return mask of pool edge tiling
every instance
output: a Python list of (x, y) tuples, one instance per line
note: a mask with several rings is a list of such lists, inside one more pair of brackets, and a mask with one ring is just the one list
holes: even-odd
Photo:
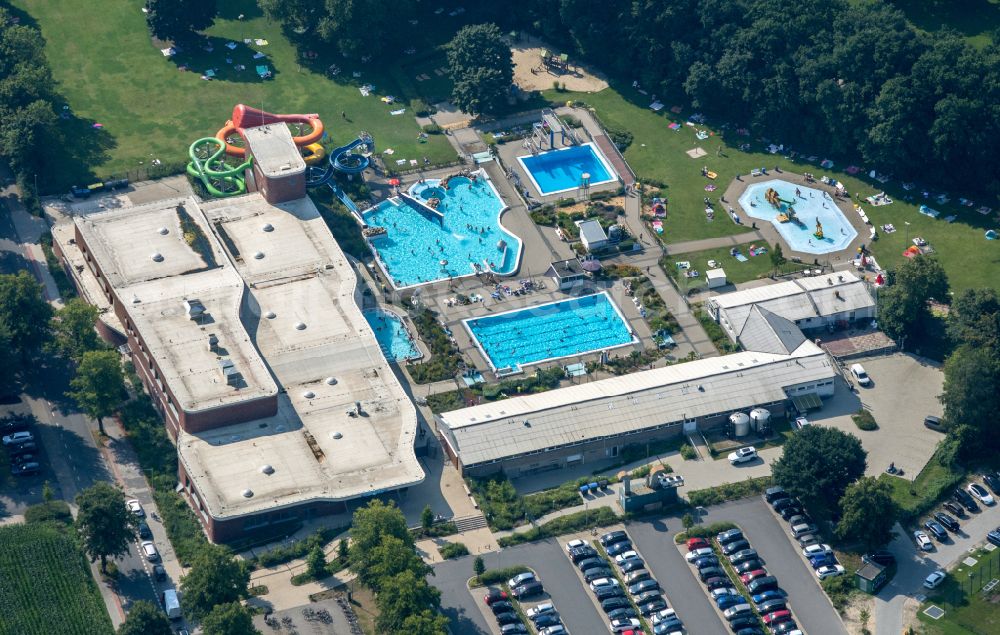
[(578, 183), (567, 188), (555, 190), (543, 190), (535, 177), (534, 173), (525, 160), (547, 155), (585, 147), (589, 147), (594, 157), (607, 173), (608, 178), (600, 181), (591, 181), (590, 185), (594, 186), (614, 182), (620, 178), (617, 171), (600, 149), (593, 141), (585, 143), (553, 150), (532, 154), (517, 156), (516, 159), (538, 194), (544, 197), (572, 191), (578, 188)]
[[(501, 375), (512, 374), (523, 371), (523, 367), (564, 359), (635, 345), (639, 340), (620, 308), (610, 296), (608, 291), (584, 296), (557, 300), (491, 315), (476, 316), (463, 319), (462, 323), (473, 344), (496, 374)], [(590, 347), (590, 344), (581, 344), (582, 348), (563, 354), (498, 365), (496, 360), (489, 354), (480, 337), (471, 323), (483, 320), (492, 321), (509, 316), (537, 311), (557, 305), (570, 305), (586, 299), (602, 297), (619, 322), (625, 336), (620, 340)], [(565, 311), (560, 308), (559, 313)]]

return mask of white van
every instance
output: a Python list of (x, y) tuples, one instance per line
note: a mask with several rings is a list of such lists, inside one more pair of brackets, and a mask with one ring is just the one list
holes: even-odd
[(177, 620), (182, 618), (182, 611), (177, 592), (175, 589), (166, 589), (161, 595), (162, 604), (168, 618), (172, 620)]

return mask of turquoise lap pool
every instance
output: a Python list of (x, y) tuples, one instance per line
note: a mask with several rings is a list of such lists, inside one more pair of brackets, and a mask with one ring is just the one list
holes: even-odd
[[(815, 254), (826, 254), (846, 249), (857, 236), (857, 232), (844, 215), (833, 198), (823, 191), (791, 183), (778, 179), (751, 184), (739, 199), (739, 203), (745, 213), (754, 218), (771, 222), (790, 248), (799, 252)], [(787, 214), (790, 206), (797, 221), (779, 222), (777, 216), (781, 213)], [(772, 188), (777, 194), (777, 207), (767, 200), (767, 193)], [(817, 219), (822, 227), (823, 238), (816, 237)]]
[(606, 293), (601, 293), (527, 308), (486, 317), (470, 318), (462, 322), (494, 370), (512, 372), (525, 365), (628, 345), (636, 339), (618, 308)]
[(583, 174), (590, 174), (589, 181), (591, 186), (613, 181), (617, 178), (614, 170), (593, 143), (580, 145), (517, 158), (540, 194), (547, 195), (574, 190), (579, 187)]
[(390, 360), (401, 361), (422, 357), (408, 331), (402, 321), (396, 314), (381, 310), (370, 310), (362, 313), (375, 333), (376, 339), (385, 355)]
[(484, 173), (479, 171), (474, 179), (462, 176), (450, 178), (445, 186), (440, 179), (428, 179), (411, 187), (407, 197), (395, 197), (385, 201), (363, 214), (364, 221), (370, 227), (384, 228), (386, 233), (369, 238), (369, 243), (396, 289), (470, 275), (483, 271), (509, 274), (516, 270), (520, 258), (521, 240), (500, 225), (500, 217), (506, 207)]

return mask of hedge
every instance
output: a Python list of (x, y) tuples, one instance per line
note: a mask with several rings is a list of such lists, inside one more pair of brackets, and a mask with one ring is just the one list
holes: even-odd
[(621, 522), (623, 518), (607, 507), (601, 507), (596, 509), (585, 510), (557, 518), (524, 532), (515, 533), (498, 539), (499, 546), (506, 547), (597, 527), (603, 527)]
[(688, 499), (691, 505), (698, 506), (709, 506), (732, 500), (736, 500), (763, 493), (773, 483), (770, 476), (756, 478), (749, 478), (740, 482), (724, 484), (717, 487), (692, 491), (688, 495)]
[(496, 569), (487, 570), (480, 576), (472, 578), (470, 584), (472, 587), (483, 586), (505, 581), (519, 574), (530, 571), (529, 567), (522, 565)]
[(465, 544), (457, 541), (456, 543), (445, 543), (443, 546), (439, 547), (439, 552), (443, 559), (449, 559), (458, 558), (469, 554), (469, 551)]
[(303, 539), (295, 541), (287, 545), (280, 546), (257, 555), (250, 563), (256, 567), (271, 567), (298, 559), (305, 558), (308, 553), (316, 547), (323, 548), (341, 534), (349, 529), (349, 525), (344, 527), (321, 528)]

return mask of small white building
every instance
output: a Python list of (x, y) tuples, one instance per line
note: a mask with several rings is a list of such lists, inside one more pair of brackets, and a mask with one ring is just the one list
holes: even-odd
[(710, 269), (706, 271), (706, 277), (707, 287), (710, 289), (722, 287), (728, 284), (726, 273), (722, 268), (718, 268), (714, 269)]
[(572, 259), (552, 262), (545, 275), (552, 279), (558, 290), (563, 291), (567, 290), (583, 282), (588, 278), (587, 273), (579, 259)]
[(603, 228), (597, 220), (590, 219), (575, 222), (579, 229), (580, 240), (584, 247), (589, 251), (599, 250), (608, 245), (608, 237)]

